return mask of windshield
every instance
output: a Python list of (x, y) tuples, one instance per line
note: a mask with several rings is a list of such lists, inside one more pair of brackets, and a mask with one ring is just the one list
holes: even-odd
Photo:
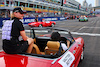
[(84, 19), (84, 17), (80, 17), (80, 19)]

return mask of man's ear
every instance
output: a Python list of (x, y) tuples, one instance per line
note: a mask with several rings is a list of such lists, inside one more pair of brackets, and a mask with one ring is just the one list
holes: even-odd
[(12, 13), (15, 15), (16, 13), (17, 12)]

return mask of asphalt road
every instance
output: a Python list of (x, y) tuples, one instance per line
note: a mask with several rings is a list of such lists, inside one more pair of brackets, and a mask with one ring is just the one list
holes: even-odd
[[(80, 63), (78, 67), (100, 67), (100, 50), (99, 52), (100, 48), (100, 18), (98, 17), (92, 17), (94, 18), (89, 18), (89, 21), (87, 22), (80, 22), (76, 19), (77, 20), (71, 20), (61, 21), (57, 21), (55, 27), (59, 27), (68, 29), (73, 32), (77, 32), (78, 34), (77, 35), (73, 33), (72, 33), (74, 37), (82, 37), (84, 39), (85, 45), (84, 56), (84, 60)], [(0, 37), (0, 51), (2, 49), (1, 44), (2, 46), (1, 38), (1, 34)], [(29, 29), (29, 27), (27, 26), (25, 26), (25, 29)]]

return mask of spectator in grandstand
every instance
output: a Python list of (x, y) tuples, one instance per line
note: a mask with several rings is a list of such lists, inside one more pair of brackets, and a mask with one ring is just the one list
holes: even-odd
[(0, 4), (4, 4), (3, 0), (0, 0)]
[(38, 15), (36, 15), (35, 20), (35, 22), (38, 22)]
[[(6, 53), (11, 54), (16, 54), (25, 52), (30, 53), (32, 52), (33, 46), (33, 39), (26, 36), (25, 30), (21, 21), (19, 20), (22, 19), (23, 19), (24, 13), (24, 11), (19, 7), (15, 8), (14, 8), (12, 16), (12, 20), (8, 21), (7, 20), (3, 26), (2, 31), (3, 48), (3, 49)], [(20, 41), (19, 37), (21, 36), (23, 40)]]
[(25, 15), (24, 13), (24, 17), (29, 17), (27, 12)]
[(5, 18), (5, 13), (3, 11), (0, 15), (2, 18)]
[(31, 17), (35, 17), (34, 14), (31, 14)]
[(0, 19), (2, 17), (0, 13)]

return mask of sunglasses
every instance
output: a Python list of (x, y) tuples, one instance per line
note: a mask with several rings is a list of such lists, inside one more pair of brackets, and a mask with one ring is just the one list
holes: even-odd
[(17, 12), (16, 13), (24, 14), (25, 13)]

